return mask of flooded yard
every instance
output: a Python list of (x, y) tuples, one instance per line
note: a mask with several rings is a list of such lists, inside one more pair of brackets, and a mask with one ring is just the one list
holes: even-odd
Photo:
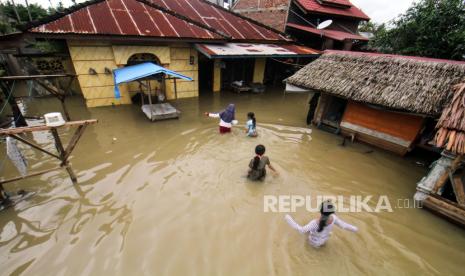
[[(342, 138), (305, 125), (308, 104), (307, 95), (295, 94), (284, 95), (278, 91), (272, 94), (256, 95), (239, 95), (226, 92), (219, 95), (179, 100), (174, 103), (182, 113), (180, 119), (151, 123), (136, 105), (86, 109), (82, 100), (76, 97), (67, 102), (73, 119), (97, 118), (99, 123), (88, 128), (70, 160), (78, 178), (79, 184), (72, 184), (65, 169), (6, 185), (7, 190), (25, 189), (36, 192), (35, 196), (0, 214), (0, 264), (4, 275), (181, 275), (333, 275), (463, 275), (465, 236), (463, 230), (424, 210), (411, 208), (395, 208), (393, 212), (369, 213), (343, 213), (338, 216), (360, 229), (356, 234), (336, 228), (326, 247), (316, 250), (307, 244), (306, 238), (289, 227), (284, 220), (284, 213), (265, 213), (263, 197), (267, 195), (363, 195), (386, 195), (395, 203), (397, 199), (410, 199), (415, 191), (415, 185), (428, 171), (408, 158), (403, 159), (390, 153), (363, 145), (347, 143), (345, 147), (340, 146)], [(270, 161), (280, 173), (277, 177), (269, 173), (263, 182), (251, 182), (245, 177), (249, 161), (254, 155), (254, 146), (259, 143), (265, 144)], [(217, 119), (205, 118), (204, 111), (219, 111), (231, 102), (236, 104), (236, 116), (241, 127), (235, 127), (232, 134), (218, 135)], [(58, 101), (51, 98), (26, 101), (28, 115), (32, 115), (61, 110)], [(33, 171), (56, 166), (56, 161), (39, 152), (28, 149), (24, 152)], [(259, 138), (246, 138), (242, 126), (249, 111), (256, 112)], [(302, 209), (292, 215), (302, 225), (318, 215)], [(0, 173), (5, 177), (16, 176), (16, 170), (8, 160)], [(38, 142), (47, 144), (47, 133), (33, 137)], [(65, 140), (71, 136), (73, 129), (62, 131)], [(1, 156), (5, 156), (5, 148), (2, 142)]]

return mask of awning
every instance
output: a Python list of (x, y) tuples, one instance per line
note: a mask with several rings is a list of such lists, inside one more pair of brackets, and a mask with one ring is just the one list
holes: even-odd
[(220, 58), (245, 58), (268, 57), (312, 57), (320, 54), (321, 52), (311, 48), (290, 44), (291, 45), (264, 44), (242, 43), (227, 43), (225, 44), (196, 44), (195, 46), (197, 50), (206, 56), (211, 59)]
[(114, 81), (115, 85), (115, 98), (120, 98), (119, 84), (133, 81), (147, 77), (152, 75), (161, 74), (166, 74), (174, 77), (179, 78), (190, 81), (192, 81), (192, 78), (185, 76), (174, 71), (169, 70), (161, 66), (148, 62), (145, 63), (129, 66), (122, 68), (120, 68), (113, 70)]
[(349, 40), (357, 40), (368, 41), (369, 39), (363, 36), (356, 34), (335, 30), (329, 29), (319, 30), (313, 27), (309, 26), (305, 26), (297, 24), (292, 23), (288, 23), (287, 26), (296, 29), (314, 34), (319, 35), (336, 40), (340, 41)]

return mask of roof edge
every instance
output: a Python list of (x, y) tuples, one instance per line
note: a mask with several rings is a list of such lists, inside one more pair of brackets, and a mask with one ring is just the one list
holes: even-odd
[(426, 57), (418, 56), (399, 55), (395, 54), (378, 53), (368, 52), (353, 51), (333, 50), (325, 50), (322, 54), (335, 54), (351, 56), (368, 57), (382, 57), (396, 59), (401, 59), (422, 62), (426, 62), (445, 63), (461, 65), (465, 65), (465, 61), (456, 60), (442, 59)]
[(90, 1), (83, 2), (72, 6), (63, 10), (63, 12), (56, 12), (39, 20), (35, 20), (19, 26), (18, 29), (22, 31), (23, 32), (25, 32), (35, 27), (52, 22), (81, 9), (91, 5), (106, 1), (107, 0), (88, 0)]

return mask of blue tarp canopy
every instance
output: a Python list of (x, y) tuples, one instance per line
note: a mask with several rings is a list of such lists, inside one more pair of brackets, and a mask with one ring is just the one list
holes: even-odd
[(114, 90), (116, 98), (120, 98), (120, 93), (118, 85), (122, 83), (125, 83), (133, 81), (144, 78), (149, 76), (163, 73), (174, 77), (179, 78), (190, 81), (192, 81), (192, 78), (185, 76), (174, 71), (169, 70), (161, 66), (157, 65), (153, 63), (147, 62), (148, 63), (143, 63), (113, 70), (113, 73), (115, 85), (115, 90)]

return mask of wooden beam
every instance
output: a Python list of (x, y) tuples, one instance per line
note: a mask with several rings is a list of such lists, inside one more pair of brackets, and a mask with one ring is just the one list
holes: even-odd
[(457, 201), (460, 206), (465, 207), (465, 199), (464, 184), (462, 181), (462, 174), (455, 174), (457, 175), (453, 175), (451, 179), (451, 182), (456, 198)]
[(54, 168), (40, 171), (29, 174), (25, 176), (20, 176), (0, 181), (0, 186), (3, 190), (3, 185), (7, 183), (28, 178), (35, 176), (37, 176), (43, 174), (63, 168), (60, 166)]
[[(53, 129), (58, 127), (54, 127), (43, 125), (39, 125), (37, 126), (33, 126), (16, 128), (0, 129), (0, 135), (7, 135), (24, 133), (36, 131), (45, 131)], [(94, 124), (98, 122), (98, 120), (94, 119), (88, 119), (90, 120), (73, 121), (67, 122), (62, 126), (59, 127), (67, 127), (74, 126), (87, 125)]]
[(85, 130), (87, 126), (88, 125), (82, 125), (78, 127), (65, 150), (64, 159), (68, 159), (78, 142)]
[(72, 74), (55, 74), (53, 75), (35, 75), (15, 76), (6, 76), (0, 77), (0, 81), (23, 80), (30, 80), (45, 79), (54, 78), (65, 77), (76, 76)]
[(59, 156), (48, 151), (35, 144), (34, 143), (23, 138), (14, 134), (9, 135), (9, 136), (26, 144), (46, 154), (59, 159), (61, 158)]
[(446, 199), (440, 197), (436, 195), (429, 195), (423, 202), (423, 206), (427, 209), (439, 215), (444, 217), (452, 222), (457, 224), (465, 228), (465, 209), (450, 201)]
[(63, 147), (63, 145), (59, 136), (56, 128), (52, 128), (51, 131), (55, 141), (56, 148), (60, 155), (60, 160), (62, 161), (61, 166), (65, 166), (66, 169), (72, 181), (75, 183), (77, 182), (77, 178), (65, 157), (65, 151)]
[(445, 170), (447, 171), (439, 178), (434, 187), (432, 190), (432, 193), (435, 194), (444, 186), (449, 178), (449, 173), (453, 173), (457, 168), (460, 164), (463, 159), (463, 156), (459, 155), (461, 156), (457, 156), (452, 163), (449, 170)]
[(8, 86), (5, 82), (0, 82), (0, 90), (2, 90), (5, 96), (5, 98), (8, 102), (12, 110), (14, 117), (14, 121), (16, 126), (21, 126), (19, 127), (27, 126), (27, 125), (26, 121), (21, 112), (13, 95), (14, 91), (9, 90), (14, 88)]

